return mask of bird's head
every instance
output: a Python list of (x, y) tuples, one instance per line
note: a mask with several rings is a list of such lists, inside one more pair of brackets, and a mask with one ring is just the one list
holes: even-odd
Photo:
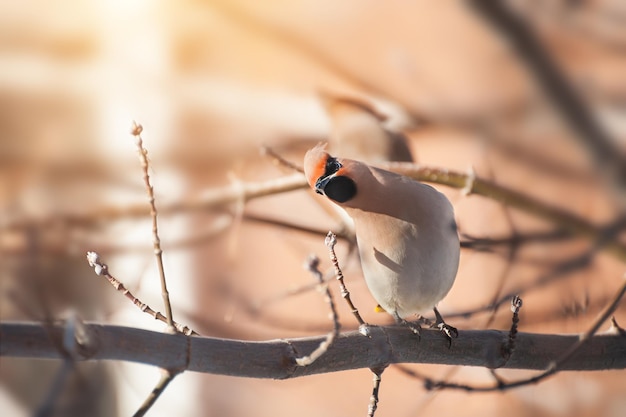
[(351, 167), (355, 161), (333, 157), (325, 151), (325, 145), (320, 144), (307, 152), (304, 159), (304, 168), (306, 177), (309, 184), (317, 193), (326, 196), (335, 202), (340, 204), (345, 203), (353, 199), (357, 193), (357, 187)]

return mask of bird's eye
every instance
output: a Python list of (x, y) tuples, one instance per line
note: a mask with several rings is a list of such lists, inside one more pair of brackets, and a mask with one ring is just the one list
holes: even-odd
[(325, 169), (324, 177), (330, 176), (331, 175), (337, 172), (342, 166), (342, 165), (336, 158), (332, 157), (329, 156), (326, 162)]
[(339, 203), (343, 203), (351, 199), (356, 195), (357, 191), (356, 185), (354, 181), (348, 177), (342, 176), (338, 176), (331, 179), (324, 188), (324, 192), (327, 197)]

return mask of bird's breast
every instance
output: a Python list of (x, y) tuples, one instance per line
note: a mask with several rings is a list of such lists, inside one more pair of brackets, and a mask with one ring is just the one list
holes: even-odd
[(446, 295), (453, 283), (458, 265), (459, 247), (457, 234), (447, 234), (437, 225), (408, 222), (391, 216), (374, 213), (362, 214), (354, 217), (357, 239), (364, 277), (370, 291), (378, 303), (390, 313), (396, 312), (403, 317), (422, 312), (433, 307)]

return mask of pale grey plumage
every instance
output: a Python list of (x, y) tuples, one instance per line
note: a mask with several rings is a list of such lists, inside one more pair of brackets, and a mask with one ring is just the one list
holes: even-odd
[[(308, 152), (305, 158), (305, 172), (312, 187), (327, 187), (323, 191), (332, 202), (335, 191), (327, 185), (340, 177), (347, 177), (355, 183), (356, 193), (345, 201), (333, 201), (348, 212), (354, 222), (363, 272), (368, 288), (380, 306), (395, 317), (405, 318), (433, 308), (448, 293), (454, 282), (459, 262), (460, 247), (452, 205), (445, 196), (430, 186), (391, 172), (376, 168), (354, 160), (330, 157), (322, 147), (318, 146)], [(328, 163), (331, 159), (337, 163), (335, 172), (329, 172)]]

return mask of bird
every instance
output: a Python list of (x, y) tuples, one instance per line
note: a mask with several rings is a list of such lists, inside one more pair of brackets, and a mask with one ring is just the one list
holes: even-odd
[(414, 315), (420, 315), (432, 308), (437, 320), (433, 325), (443, 332), (451, 343), (453, 337), (458, 337), (458, 331), (444, 321), (436, 306), (452, 288), (458, 269), (460, 254), (460, 245), (453, 207), (447, 197), (431, 186), (393, 172), (374, 167), (359, 161), (330, 155), (326, 150), (326, 144), (319, 144), (306, 153), (304, 159), (304, 169), (307, 182), (313, 190), (345, 210), (354, 222), (357, 244), (364, 278), (370, 292), (379, 305), (399, 323), (405, 324), (419, 336), (421, 327), (418, 323), (411, 323), (407, 319)]
[(330, 122), (329, 141), (329, 147), (332, 152), (347, 158), (357, 159), (367, 163), (373, 164), (390, 161), (413, 162), (413, 157), (409, 148), (406, 136), (398, 131), (393, 131), (384, 125), (388, 118), (366, 101), (348, 96), (341, 96), (324, 91), (320, 91), (318, 95)]

